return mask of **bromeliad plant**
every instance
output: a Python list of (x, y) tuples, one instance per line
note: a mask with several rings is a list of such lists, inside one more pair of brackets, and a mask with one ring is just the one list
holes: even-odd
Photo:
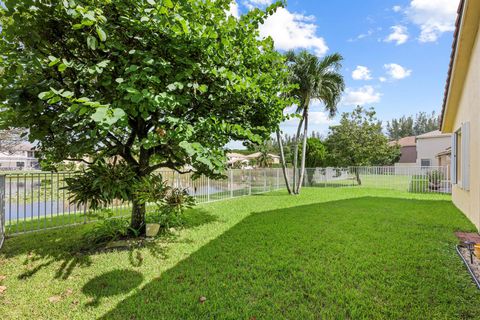
[[(124, 161), (109, 163), (100, 161), (81, 172), (65, 179), (66, 187), (70, 194), (70, 201), (95, 211), (107, 208), (115, 201), (130, 202), (134, 200), (144, 206), (153, 206), (155, 210), (150, 210), (148, 218), (151, 222), (159, 223), (164, 229), (171, 226), (181, 224), (181, 215), (184, 210), (195, 206), (195, 198), (189, 195), (187, 189), (170, 187), (163, 179), (161, 174), (156, 173), (138, 179), (128, 165)], [(126, 232), (135, 235), (139, 234), (144, 225), (137, 229), (125, 226), (121, 223), (113, 223), (106, 221), (100, 229), (101, 238), (109, 238), (114, 239), (118, 236), (126, 236)], [(113, 230), (119, 226), (124, 226), (118, 230)]]
[[(91, 164), (116, 156), (124, 160), (134, 176), (120, 182), (117, 191), (103, 189), (100, 175), (84, 177), (87, 190), (102, 192), (92, 197), (100, 202), (111, 192), (124, 198), (132, 197), (131, 227), (139, 230), (145, 223), (146, 207), (128, 187), (150, 175), (158, 168), (170, 168), (180, 172), (189, 171), (215, 178), (222, 176), (227, 162), (224, 147), (231, 140), (261, 142), (277, 129), (283, 118), (283, 109), (289, 105), (286, 82), (288, 73), (284, 58), (275, 49), (271, 38), (260, 38), (258, 26), (283, 3), (277, 3), (264, 10), (254, 9), (238, 18), (227, 14), (232, 0), (102, 0), (4, 0), (0, 8), (0, 110), (0, 128), (17, 127), (28, 129), (29, 139), (37, 141), (44, 162), (58, 163), (64, 160), (82, 161)], [(108, 177), (105, 181), (116, 183), (115, 177)]]
[(159, 223), (161, 228), (168, 228), (182, 224), (182, 214), (186, 208), (192, 208), (195, 204), (195, 198), (189, 195), (187, 189), (170, 187), (163, 179), (161, 175), (155, 174), (149, 177), (145, 177), (135, 185), (135, 197), (144, 205), (150, 204), (154, 206), (153, 215), (151, 212), (147, 217), (147, 222)]

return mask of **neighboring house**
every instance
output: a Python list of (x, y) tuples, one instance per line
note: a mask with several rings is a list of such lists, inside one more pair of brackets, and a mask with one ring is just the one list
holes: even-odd
[[(257, 159), (262, 155), (260, 152), (256, 152), (245, 156), (247, 160)], [(279, 164), (280, 162), (280, 157), (277, 155), (272, 154), (268, 154), (271, 159), (273, 164)]]
[(399, 161), (394, 165), (399, 166), (412, 166), (416, 164), (417, 157), (416, 142), (415, 136), (408, 136), (410, 137), (405, 137), (395, 141), (390, 141), (388, 145), (399, 145), (400, 147), (401, 155)]
[(450, 65), (446, 85), (441, 122), (441, 131), (445, 133), (452, 133), (451, 163), (452, 199), (455, 205), (480, 229), (480, 149), (478, 141), (480, 134), (480, 37), (479, 29), (480, 25), (480, 0), (461, 0), (457, 19)]
[(435, 130), (418, 136), (416, 138), (416, 147), (417, 157), (416, 162), (417, 166), (427, 167), (432, 166), (440, 166), (439, 158), (437, 158), (437, 155), (447, 150), (451, 145), (451, 134), (445, 133), (440, 132), (439, 130)]
[(450, 167), (451, 163), (451, 147), (448, 147), (445, 151), (438, 153), (436, 156), (438, 163), (439, 166), (446, 166)]
[(36, 152), (32, 144), (27, 142), (23, 142), (10, 148), (12, 150), (4, 151), (0, 151), (0, 171), (11, 170), (34, 170), (39, 169), (39, 163), (36, 157)]
[[(244, 155), (239, 153), (227, 153), (228, 165), (232, 165), (239, 162), (245, 167), (249, 167), (250, 165), (250, 161), (258, 159), (261, 155), (261, 153), (260, 152), (256, 152), (248, 155)], [(280, 162), (280, 158), (278, 155), (270, 154), (269, 155), (272, 160), (273, 165), (274, 164), (279, 164)]]

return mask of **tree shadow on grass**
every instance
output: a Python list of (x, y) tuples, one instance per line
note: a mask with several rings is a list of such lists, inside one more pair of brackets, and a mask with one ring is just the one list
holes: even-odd
[[(18, 256), (25, 255), (22, 265), (24, 269), (17, 277), (21, 279), (26, 279), (31, 277), (41, 270), (53, 264), (61, 263), (54, 275), (54, 279), (67, 279), (76, 267), (90, 267), (92, 263), (91, 255), (116, 250), (129, 250), (129, 261), (133, 267), (141, 267), (143, 260), (141, 249), (146, 248), (153, 257), (164, 260), (167, 256), (165, 250), (166, 244), (178, 241), (177, 237), (171, 232), (165, 232), (152, 241), (145, 240), (134, 242), (132, 246), (110, 249), (92, 247), (82, 236), (93, 227), (94, 223), (80, 225), (20, 235), (9, 238), (0, 252), (0, 257), (8, 259)], [(200, 208), (187, 210), (185, 216), (184, 223), (180, 228), (193, 228), (216, 221), (217, 217), (212, 215)]]
[(101, 319), (226, 319), (281, 318), (294, 319), (321, 318), (420, 318), (427, 314), (433, 318), (480, 318), (478, 306), (480, 302), (474, 286), (466, 273), (462, 274), (461, 263), (453, 258), (454, 230), (471, 229), (471, 225), (449, 201), (414, 200), (373, 197), (363, 197), (256, 213), (251, 215), (143, 287), (141, 291), (118, 303), (116, 308), (104, 315)]
[(88, 307), (97, 307), (103, 298), (108, 298), (120, 294), (125, 294), (138, 287), (143, 282), (143, 277), (141, 273), (130, 270), (114, 270), (93, 278), (83, 286), (82, 291), (85, 295), (93, 299), (85, 305)]

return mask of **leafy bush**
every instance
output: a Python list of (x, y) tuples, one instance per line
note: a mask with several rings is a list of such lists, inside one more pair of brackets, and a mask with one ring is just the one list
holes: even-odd
[(444, 179), (444, 173), (438, 170), (436, 170), (428, 172), (427, 176), (429, 183), (429, 188), (433, 190), (436, 190), (440, 188), (441, 183)]
[(69, 191), (71, 195), (69, 200), (78, 204), (87, 206), (95, 210), (110, 204), (115, 200), (128, 201), (132, 199), (132, 185), (136, 180), (135, 174), (125, 162), (113, 163), (106, 163), (101, 161), (86, 168), (71, 177), (65, 179), (66, 185), (65, 189)]
[(140, 203), (147, 204), (147, 203), (154, 204), (155, 208), (152, 215), (147, 216), (147, 221), (153, 223), (159, 223), (162, 228), (168, 228), (174, 226), (180, 225), (182, 221), (181, 213), (187, 208), (192, 208), (195, 204), (195, 198), (189, 195), (187, 189), (177, 188), (173, 188), (167, 185), (162, 179), (161, 175), (154, 175), (144, 178), (136, 184), (135, 189), (136, 198), (139, 199)]
[(94, 245), (99, 245), (113, 241), (119, 240), (127, 237), (133, 233), (138, 236), (139, 232), (131, 228), (129, 222), (128, 218), (105, 218), (99, 223), (94, 225), (93, 229), (86, 232), (83, 237), (84, 242), (89, 246)]

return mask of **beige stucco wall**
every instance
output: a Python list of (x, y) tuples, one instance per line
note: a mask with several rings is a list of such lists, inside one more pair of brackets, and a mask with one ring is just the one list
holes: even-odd
[(436, 155), (441, 152), (445, 151), (451, 144), (451, 135), (436, 137), (422, 138), (417, 138), (417, 156), (416, 163), (419, 167), (421, 164), (421, 159), (429, 159), (432, 166), (439, 166), (439, 161)]
[(454, 118), (452, 132), (458, 130), (464, 122), (470, 121), (470, 191), (463, 190), (457, 186), (453, 186), (452, 196), (454, 204), (480, 229), (480, 150), (479, 146), (480, 128), (480, 38), (480, 33), (477, 32), (470, 63), (466, 77), (457, 111)]

